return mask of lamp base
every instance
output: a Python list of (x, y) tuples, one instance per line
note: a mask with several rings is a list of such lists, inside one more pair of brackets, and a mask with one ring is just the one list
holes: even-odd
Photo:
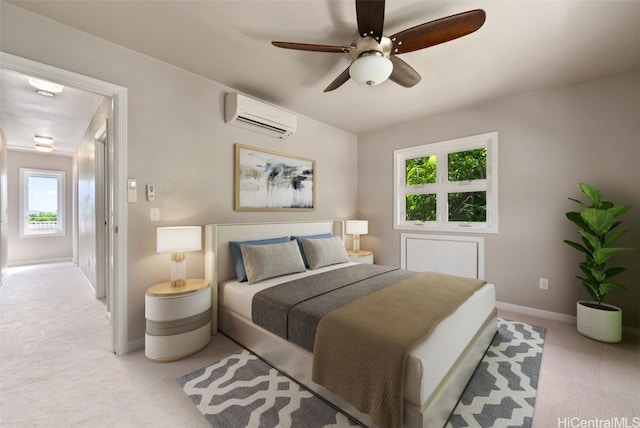
[(353, 234), (352, 243), (353, 249), (352, 247), (352, 252), (358, 253), (360, 250), (360, 235), (358, 234)]
[(186, 286), (187, 267), (185, 253), (181, 252), (179, 253), (172, 253), (171, 264), (171, 287), (182, 287)]
[(181, 287), (185, 287), (187, 284), (187, 283), (186, 279), (177, 279), (171, 281), (171, 287), (177, 288)]

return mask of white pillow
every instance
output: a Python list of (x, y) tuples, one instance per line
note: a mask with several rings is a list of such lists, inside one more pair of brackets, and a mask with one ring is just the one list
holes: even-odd
[(298, 246), (296, 241), (288, 241), (283, 243), (264, 245), (241, 245), (240, 247), (248, 281), (251, 284), (270, 278), (283, 275), (305, 271), (305, 266)]
[(332, 238), (320, 239), (302, 239), (302, 244), (305, 256), (307, 260), (310, 269), (315, 269), (329, 265), (348, 262), (348, 256), (342, 240), (338, 237), (330, 237)]

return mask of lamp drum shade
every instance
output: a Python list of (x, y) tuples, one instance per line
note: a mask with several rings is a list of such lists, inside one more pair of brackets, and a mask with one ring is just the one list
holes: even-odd
[(201, 226), (178, 226), (174, 227), (157, 227), (157, 253), (175, 253), (195, 251), (199, 251), (201, 248)]
[(346, 220), (346, 234), (352, 234), (359, 235), (368, 233), (368, 220)]

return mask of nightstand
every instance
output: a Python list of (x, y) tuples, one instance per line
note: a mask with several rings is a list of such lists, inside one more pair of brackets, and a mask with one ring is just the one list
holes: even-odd
[(361, 250), (357, 251), (349, 250), (347, 253), (349, 261), (358, 263), (369, 264), (373, 264), (373, 254), (371, 251)]
[(145, 344), (145, 354), (149, 359), (159, 362), (165, 362), (177, 360), (197, 352), (207, 346), (211, 338), (211, 288), (205, 279), (187, 279), (187, 285), (182, 287), (172, 287), (170, 281), (152, 286), (148, 289), (145, 296), (145, 313), (146, 321)]

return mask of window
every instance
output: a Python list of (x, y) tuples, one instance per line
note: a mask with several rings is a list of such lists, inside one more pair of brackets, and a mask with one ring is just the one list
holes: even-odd
[(497, 131), (485, 134), (418, 146), (394, 151), (395, 202), (394, 225), (395, 229), (455, 231), (468, 231), (492, 233), (498, 233), (497, 145), (498, 141)]
[(22, 210), (20, 219), (21, 227), (21, 236), (65, 236), (64, 210), (65, 202), (65, 171), (52, 171), (20, 168), (21, 195), (21, 204)]

